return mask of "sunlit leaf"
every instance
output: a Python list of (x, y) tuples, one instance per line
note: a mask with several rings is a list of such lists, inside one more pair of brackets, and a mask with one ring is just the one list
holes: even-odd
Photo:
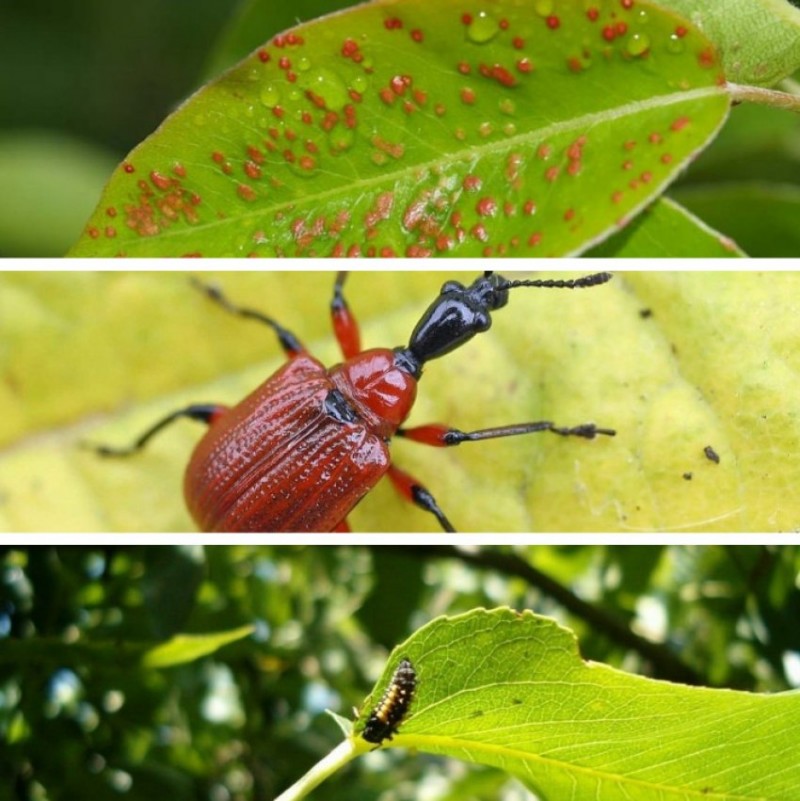
[[(416, 671), (416, 693), (392, 744), (496, 767), (518, 776), (539, 798), (605, 801), (712, 798), (785, 801), (800, 794), (800, 765), (796, 758), (795, 732), (800, 724), (800, 693), (758, 695), (653, 681), (581, 659), (574, 636), (553, 621), (527, 612), (477, 610), (455, 617), (436, 618), (395, 649), (355, 726), (356, 738), (386, 688), (401, 657), (410, 659)], [(373, 746), (358, 738), (364, 750)]]
[(141, 663), (144, 667), (155, 668), (169, 667), (190, 662), (213, 653), (223, 646), (244, 638), (253, 633), (253, 626), (244, 626), (234, 630), (223, 632), (196, 635), (184, 634), (175, 635), (169, 640), (150, 649), (143, 654)]

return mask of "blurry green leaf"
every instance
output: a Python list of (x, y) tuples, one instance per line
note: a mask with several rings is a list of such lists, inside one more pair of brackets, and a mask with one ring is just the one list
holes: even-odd
[(452, 255), (549, 256), (576, 253), (611, 232), (654, 198), (716, 133), (727, 115), (729, 100), (712, 44), (686, 21), (645, 2), (586, 7), (584, 0), (566, 0), (557, 7), (497, 0), (471, 16), (454, 0), (368, 3), (299, 27), (274, 40), (186, 102), (117, 169), (72, 256), (205, 256)]
[[(408, 657), (415, 667), (418, 685), (408, 714), (401, 722), (393, 744), (497, 767), (514, 774), (540, 798), (606, 801), (708, 798), (786, 800), (800, 795), (800, 765), (796, 758), (796, 732), (800, 722), (800, 692), (766, 695), (691, 687), (654, 681), (581, 660), (574, 635), (551, 620), (505, 608), (434, 619), (393, 651), (383, 675), (364, 704), (355, 731), (361, 732), (369, 714), (383, 694), (400, 659)], [(363, 751), (373, 746), (358, 738)]]
[(660, 0), (661, 4), (675, 10), (697, 25), (719, 48), (729, 81), (738, 83), (770, 86), (800, 69), (800, 11), (785, 0), (666, 0)]
[(173, 637), (168, 641), (152, 648), (143, 654), (141, 663), (144, 667), (153, 668), (160, 668), (169, 667), (190, 662), (213, 653), (223, 646), (244, 638), (253, 633), (253, 626), (244, 626), (233, 630), (211, 634), (191, 635), (187, 634), (177, 635)]
[(694, 213), (722, 232), (735, 239), (752, 257), (796, 257), (800, 249), (800, 186), (752, 182), (748, 183), (729, 182), (703, 186), (691, 186), (676, 188), (673, 194), (683, 204)]
[(277, 3), (272, 0), (243, 0), (236, 13), (218, 39), (208, 61), (205, 72), (207, 79), (213, 78), (224, 70), (243, 58), (257, 47), (265, 43), (272, 36), (295, 26), (300, 23), (355, 5), (358, 0), (295, 0), (291, 3)]
[(626, 227), (589, 251), (590, 257), (623, 258), (667, 257), (672, 258), (726, 258), (744, 255), (735, 241), (714, 230), (687, 210), (668, 198), (659, 198), (640, 215), (629, 223)]
[(742, 104), (735, 107), (720, 134), (692, 165), (685, 178), (680, 180), (677, 185), (743, 180), (800, 184), (800, 115), (791, 114), (779, 109), (751, 104)]
[(167, 547), (150, 550), (145, 553), (146, 571), (143, 580), (143, 591), (155, 633), (161, 639), (171, 636), (185, 627), (186, 622), (196, 603), (198, 590), (206, 572), (206, 567), (202, 550), (198, 545), (194, 547)]
[[(409, 424), (443, 421), (465, 430), (528, 420), (551, 419), (566, 425), (592, 421), (617, 429), (617, 437), (593, 441), (566, 440), (543, 434), (435, 449), (398, 439), (392, 443), (393, 459), (427, 486), (461, 531), (775, 531), (800, 529), (800, 508), (794, 488), (800, 483), (800, 425), (795, 400), (800, 394), (799, 273), (691, 272), (618, 273), (608, 285), (579, 292), (520, 289), (494, 317), (492, 330), (426, 368)], [(283, 363), (272, 334), (209, 305), (180, 273), (70, 273), (0, 275), (0, 468), (0, 529), (15, 531), (172, 531), (193, 529), (182, 499), (182, 474), (203, 427), (184, 420), (133, 459), (108, 461), (77, 447), (81, 440), (125, 445), (162, 415), (191, 401), (236, 403)], [(228, 273), (213, 276), (234, 300), (244, 300), (280, 318), (327, 365), (341, 358), (330, 332), (327, 304), (334, 276), (329, 272)], [(445, 279), (472, 280), (474, 273), (424, 273), (355, 272), (347, 285), (351, 306), (362, 323), (365, 347), (402, 345)], [(431, 516), (403, 501), (384, 481), (352, 513), (354, 531), (437, 531)], [(702, 449), (713, 444), (722, 462), (709, 462)]]
[(111, 155), (94, 146), (54, 132), (24, 130), (0, 133), (0, 256), (61, 256), (78, 236), (115, 164)]
[(407, 630), (408, 624), (418, 606), (419, 600), (424, 588), (423, 574), (425, 567), (421, 560), (412, 555), (405, 556), (400, 551), (374, 548), (372, 561), (374, 576), (373, 589), (359, 609), (358, 618), (365, 629), (375, 641), (388, 648), (398, 641)]

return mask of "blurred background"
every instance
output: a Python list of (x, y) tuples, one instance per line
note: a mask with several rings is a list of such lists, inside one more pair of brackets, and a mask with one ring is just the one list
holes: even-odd
[[(0, 256), (60, 256), (75, 241), (114, 166), (193, 90), (276, 33), (292, 25), (353, 4), (352, 0), (296, 0), (286, 4), (263, 0), (142, 0), (134, 5), (93, 0), (30, 0), (5, 3), (0, 11), (0, 188)], [(679, 199), (715, 227), (734, 237), (750, 255), (796, 255), (800, 250), (795, 222), (800, 196), (800, 121), (796, 115), (759, 107), (738, 108), (722, 135), (692, 169), (686, 181), (704, 191), (678, 193)], [(724, 196), (707, 189), (723, 181), (735, 183)], [(750, 213), (756, 204), (762, 214)]]
[[(326, 709), (351, 719), (381, 673), (390, 650), (435, 616), (506, 605), (554, 617), (577, 634), (582, 656), (642, 675), (691, 684), (768, 692), (800, 687), (800, 546), (548, 546), (457, 549), (451, 546), (388, 547), (184, 546), (128, 547), (0, 547), (0, 799), (12, 801), (54, 801), (167, 798), (172, 801), (267, 801), (288, 787), (341, 740), (341, 731)], [(313, 791), (315, 801), (349, 799), (485, 799), (513, 801), (531, 796), (502, 771), (391, 749), (358, 760)], [(253, 634), (180, 666), (156, 667), (141, 663), (141, 649), (183, 633), (201, 635), (252, 625)]]
[[(61, 256), (74, 241), (97, 202), (102, 187), (121, 158), (150, 133), (186, 97), (208, 79), (282, 29), (351, 4), (353, 0), (295, 0), (289, 4), (228, 0), (142, 0), (133, 5), (92, 0), (31, 0), (12, 2), (0, 7), (0, 188), (0, 256)], [(233, 31), (239, 20), (243, 21), (246, 33)]]

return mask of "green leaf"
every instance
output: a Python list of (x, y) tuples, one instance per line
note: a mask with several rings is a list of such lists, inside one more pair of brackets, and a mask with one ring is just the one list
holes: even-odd
[[(746, 103), (735, 107), (720, 134), (692, 165), (686, 179), (678, 182), (675, 187), (691, 184), (731, 181), (755, 181), (778, 182), (800, 184), (800, 149), (797, 144), (800, 139), (800, 115), (789, 114), (780, 109)], [(753, 215), (760, 219), (763, 215)]]
[(680, 258), (724, 258), (744, 255), (735, 242), (711, 228), (700, 219), (674, 201), (667, 198), (660, 198), (623, 229), (589, 251), (588, 255), (592, 257), (615, 258), (634, 258), (657, 257)]
[[(539, 798), (608, 801), (627, 799), (771, 799), (783, 801), (800, 795), (800, 763), (796, 758), (796, 732), (800, 722), (800, 692), (789, 692), (770, 696), (683, 686), (630, 675), (601, 664), (581, 661), (574, 635), (551, 620), (529, 613), (497, 608), (435, 619), (394, 650), (383, 674), (365, 703), (355, 729), (357, 737), (384, 691), (401, 657), (409, 657), (417, 673), (417, 689), (409, 712), (392, 744), (496, 767), (518, 776)], [(356, 743), (363, 750), (373, 747), (359, 738)]]
[(696, 24), (718, 46), (729, 81), (738, 83), (770, 86), (800, 70), (800, 11), (785, 0), (714, 0), (710, 2), (702, 0), (660, 0), (661, 5), (671, 8)]
[(659, 194), (723, 124), (730, 103), (711, 42), (685, 21), (647, 2), (625, 3), (566, 1), (525, 4), (499, 0), (466, 11), (460, 2), (373, 2), (299, 27), (275, 39), (186, 102), (116, 170), (73, 256), (278, 255), (297, 256), (357, 255), (548, 256), (576, 253), (615, 230)]
[(253, 626), (247, 625), (228, 631), (209, 634), (183, 634), (175, 635), (169, 640), (150, 649), (143, 654), (141, 664), (148, 668), (160, 668), (169, 667), (190, 662), (211, 654), (226, 645), (249, 636), (254, 631)]
[(87, 217), (93, 210), (99, 194), (115, 166), (112, 155), (73, 138), (51, 132), (25, 130), (0, 133), (0, 252), (3, 256), (32, 255), (39, 257), (62, 255), (81, 233)]
[(775, 184), (755, 182), (730, 182), (704, 186), (692, 186), (677, 188), (674, 193), (677, 199), (693, 212), (721, 231), (736, 237), (737, 242), (752, 256), (763, 257), (796, 257), (800, 250), (800, 187), (788, 184)]
[[(494, 317), (492, 329), (426, 369), (409, 424), (442, 421), (465, 430), (545, 418), (567, 425), (591, 421), (617, 429), (617, 437), (578, 442), (540, 434), (437, 449), (398, 439), (391, 444), (394, 461), (425, 484), (461, 531), (788, 531), (800, 527), (795, 488), (800, 482), (800, 420), (795, 403), (800, 394), (800, 344), (793, 298), (800, 297), (800, 273), (700, 272), (619, 272), (608, 285), (580, 292), (521, 290)], [(108, 461), (78, 447), (81, 441), (126, 445), (159, 417), (191, 402), (237, 403), (283, 362), (271, 332), (225, 314), (192, 290), (184, 273), (56, 273), (0, 274), (0, 529), (7, 531), (185, 531), (193, 528), (182, 498), (182, 475), (204, 427), (187, 421), (175, 425), (135, 458)], [(234, 300), (247, 302), (280, 319), (327, 365), (341, 358), (331, 333), (327, 308), (333, 273), (278, 272), (209, 274)], [(346, 288), (367, 347), (402, 345), (445, 279), (470, 281), (476, 273), (378, 272), (353, 273)], [(437, 531), (429, 515), (403, 501), (387, 482), (380, 482), (350, 516), (354, 531)], [(703, 454), (711, 444), (723, 458), (716, 465)]]
[(211, 54), (205, 73), (208, 79), (213, 78), (258, 47), (270, 36), (295, 26), (299, 23), (355, 5), (355, 0), (295, 0), (290, 4), (276, 3), (272, 0), (246, 0), (239, 4), (235, 14), (219, 38)]

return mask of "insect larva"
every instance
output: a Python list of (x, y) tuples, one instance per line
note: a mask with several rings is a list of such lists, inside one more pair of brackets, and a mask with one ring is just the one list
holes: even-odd
[(383, 696), (371, 714), (362, 733), (362, 737), (368, 742), (380, 745), (386, 738), (391, 740), (408, 711), (412, 702), (417, 681), (416, 672), (410, 660), (403, 658), (400, 662)]

